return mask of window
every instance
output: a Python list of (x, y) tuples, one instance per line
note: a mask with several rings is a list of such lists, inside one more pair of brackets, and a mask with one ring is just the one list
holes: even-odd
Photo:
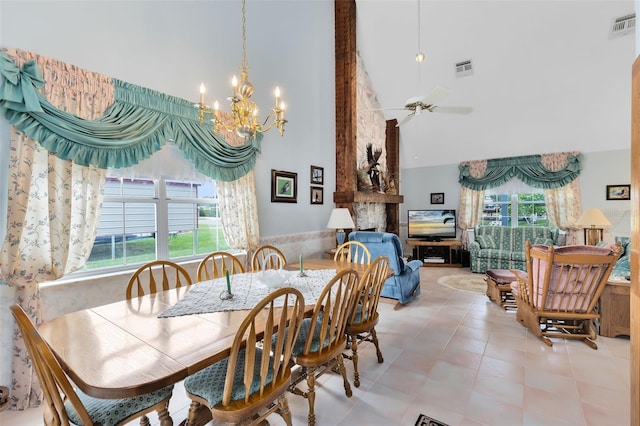
[(522, 193), (518, 194), (488, 194), (485, 198), (483, 210), (480, 223), (483, 225), (504, 226), (518, 227), (519, 226), (549, 226), (545, 202), (543, 193)]
[(94, 270), (98, 268), (115, 268), (144, 263), (157, 259), (178, 259), (193, 258), (213, 251), (230, 249), (223, 236), (218, 206), (215, 181), (195, 182), (163, 179), (155, 180), (116, 178), (107, 178), (104, 191), (104, 199), (95, 242), (85, 270)]

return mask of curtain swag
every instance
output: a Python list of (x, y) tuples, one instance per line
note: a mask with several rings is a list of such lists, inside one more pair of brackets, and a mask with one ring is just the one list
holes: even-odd
[(487, 160), (486, 171), (482, 177), (475, 177), (471, 175), (469, 162), (459, 163), (459, 183), (463, 186), (476, 191), (481, 191), (497, 187), (507, 182), (513, 178), (517, 178), (529, 186), (544, 189), (554, 189), (562, 187), (570, 183), (578, 177), (581, 171), (582, 153), (568, 155), (567, 165), (560, 170), (552, 171), (546, 168), (542, 163), (542, 155), (536, 155), (494, 159)]
[(212, 126), (203, 126), (199, 121), (197, 109), (188, 101), (112, 78), (115, 91), (114, 102), (101, 118), (93, 121), (83, 119), (55, 108), (38, 91), (45, 83), (38, 65), (32, 60), (27, 62), (20, 69), (5, 52), (0, 51), (0, 74), (4, 80), (0, 88), (0, 111), (11, 124), (58, 157), (83, 166), (93, 165), (102, 169), (129, 167), (149, 157), (169, 140), (173, 140), (198, 171), (214, 179), (222, 181), (233, 181), (243, 176), (253, 169), (257, 155), (260, 151), (261, 134), (239, 146), (232, 146), (213, 131)]

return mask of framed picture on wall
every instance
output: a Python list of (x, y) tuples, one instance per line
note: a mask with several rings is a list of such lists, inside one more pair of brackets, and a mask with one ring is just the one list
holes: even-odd
[(321, 187), (316, 187), (312, 186), (310, 189), (310, 202), (312, 205), (316, 205), (323, 204), (323, 188)]
[(606, 200), (630, 200), (630, 185), (606, 185)]
[(323, 185), (324, 181), (324, 168), (312, 165), (311, 168), (311, 173), (310, 180), (311, 184), (319, 185)]
[(444, 193), (432, 193), (430, 194), (431, 198), (431, 204), (444, 204)]
[(282, 202), (297, 203), (297, 173), (275, 170), (272, 169), (271, 178), (271, 202)]

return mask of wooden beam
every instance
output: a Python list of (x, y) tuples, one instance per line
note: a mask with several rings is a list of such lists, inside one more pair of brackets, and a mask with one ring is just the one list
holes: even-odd
[(631, 230), (631, 267), (630, 276), (631, 280), (630, 309), (630, 355), (631, 359), (630, 368), (630, 425), (636, 425), (640, 424), (640, 316), (640, 291), (639, 287), (640, 261), (639, 257), (640, 249), (640, 208), (639, 204), (640, 198), (640, 56), (635, 61), (632, 68), (631, 128)]

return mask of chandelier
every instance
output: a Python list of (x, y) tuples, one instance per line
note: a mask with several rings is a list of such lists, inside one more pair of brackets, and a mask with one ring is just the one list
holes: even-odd
[(206, 114), (213, 115), (214, 129), (218, 134), (223, 129), (229, 132), (235, 131), (237, 135), (244, 138), (255, 137), (257, 133), (263, 133), (275, 126), (279, 129), (281, 136), (283, 136), (287, 121), (284, 117), (285, 104), (281, 101), (279, 86), (275, 90), (275, 105), (262, 123), (258, 116), (258, 108), (255, 102), (250, 99), (254, 90), (253, 85), (248, 78), (249, 66), (246, 57), (246, 15), (245, 0), (242, 0), (242, 60), (240, 66), (240, 82), (234, 75), (232, 79), (233, 95), (226, 99), (230, 102), (231, 112), (231, 121), (224, 120), (220, 117), (218, 100), (216, 100), (212, 109), (204, 102), (205, 87), (202, 83), (200, 87), (200, 102), (195, 105), (199, 110), (200, 123), (204, 122)]

